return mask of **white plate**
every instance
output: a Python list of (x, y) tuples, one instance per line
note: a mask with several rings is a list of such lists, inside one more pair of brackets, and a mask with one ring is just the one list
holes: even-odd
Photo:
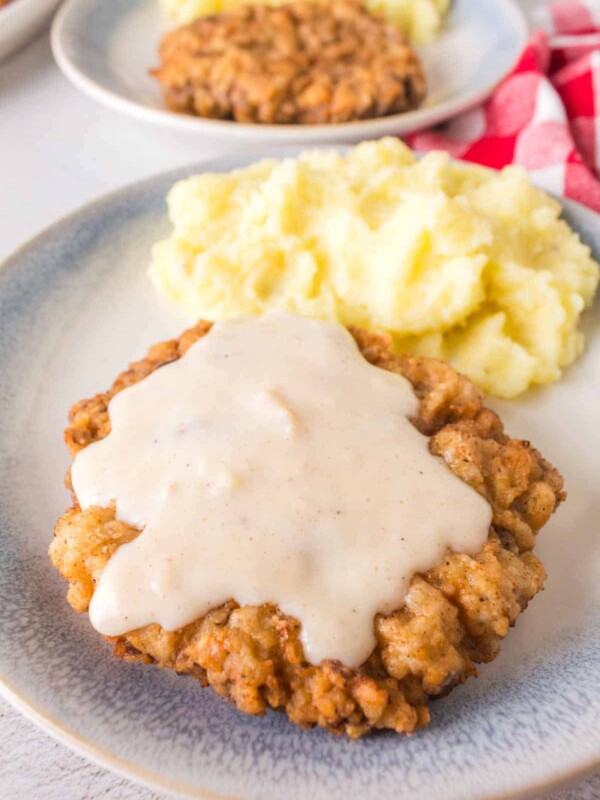
[(425, 64), (429, 85), (429, 95), (426, 104), (419, 110), (374, 120), (330, 125), (256, 125), (202, 119), (165, 110), (157, 81), (148, 75), (149, 68), (157, 65), (157, 44), (167, 26), (159, 11), (158, 0), (67, 0), (54, 22), (52, 34), (53, 51), (60, 68), (76, 86), (100, 102), (141, 119), (223, 140), (296, 142), (300, 143), (354, 141), (390, 134), (403, 134), (444, 121), (482, 101), (514, 66), (526, 41), (526, 24), (522, 13), (512, 0), (455, 0), (441, 36), (436, 42), (419, 49)]
[(61, 0), (13, 0), (8, 5), (0, 8), (0, 60), (6, 57), (33, 38), (49, 20), (52, 13), (58, 5)]
[[(511, 434), (532, 440), (564, 473), (569, 498), (540, 535), (537, 550), (549, 574), (547, 585), (508, 636), (496, 661), (481, 668), (481, 675), (432, 705), (432, 725), (409, 738), (385, 732), (353, 743), (318, 730), (304, 732), (274, 712), (261, 719), (243, 716), (212, 692), (170, 672), (119, 661), (90, 626), (86, 615), (75, 615), (65, 602), (66, 586), (49, 563), (47, 549), (55, 519), (70, 502), (62, 480), (69, 460), (61, 436), (71, 402), (104, 389), (129, 361), (143, 354), (150, 344), (178, 333), (189, 323), (156, 295), (146, 273), (151, 244), (169, 230), (163, 198), (174, 181), (191, 171), (181, 170), (149, 180), (110, 196), (55, 225), (14, 255), (0, 271), (0, 689), (26, 714), (63, 741), (93, 759), (144, 783), (197, 798), (220, 796), (257, 800), (493, 800), (527, 797), (600, 766), (600, 585), (599, 576), (600, 462), (600, 307), (585, 316), (588, 350), (558, 383), (512, 402), (494, 403)], [(600, 256), (600, 217), (571, 203), (565, 205), (566, 216)], [(200, 168), (226, 170), (252, 160), (240, 157)]]

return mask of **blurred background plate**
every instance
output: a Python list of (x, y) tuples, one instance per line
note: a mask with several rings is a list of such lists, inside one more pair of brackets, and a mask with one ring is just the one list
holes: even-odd
[(415, 111), (372, 120), (328, 125), (261, 125), (203, 119), (164, 110), (159, 84), (147, 71), (157, 64), (157, 44), (167, 25), (155, 0), (67, 0), (54, 21), (52, 36), (53, 52), (60, 68), (77, 87), (97, 100), (120, 111), (157, 124), (194, 131), (203, 136), (223, 141), (316, 143), (321, 142), (349, 142), (391, 134), (403, 134), (444, 121), (481, 102), (513, 67), (526, 41), (526, 23), (522, 12), (512, 0), (454, 0), (441, 36), (432, 44), (417, 48), (423, 59), (429, 85), (428, 99), (423, 107)]
[(51, 15), (59, 4), (60, 0), (12, 0), (8, 4), (0, 9), (0, 60), (5, 58), (20, 47), (28, 42), (38, 34), (49, 20)]

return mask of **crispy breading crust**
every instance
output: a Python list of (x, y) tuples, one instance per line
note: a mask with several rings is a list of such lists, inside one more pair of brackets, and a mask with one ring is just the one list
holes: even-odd
[(345, 122), (403, 112), (416, 108), (425, 97), (426, 85), (420, 59), (396, 27), (354, 0), (332, 0), (326, 4), (297, 0), (275, 8), (266, 4), (246, 5), (199, 19), (164, 36), (159, 49), (161, 66), (152, 72), (162, 85), (166, 104), (171, 110), (205, 117), (256, 123), (281, 124), (316, 124)]
[[(473, 384), (442, 362), (408, 355), (394, 356), (387, 337), (350, 329), (364, 357), (374, 365), (403, 375), (411, 382), (420, 401), (420, 412), (412, 423), (430, 438), (430, 450), (444, 459), (450, 468), (491, 503), (494, 518), (486, 546), (474, 557), (450, 552), (438, 567), (413, 578), (404, 607), (386, 617), (378, 615), (374, 622), (378, 646), (362, 667), (351, 669), (331, 660), (316, 666), (305, 661), (299, 637), (300, 624), (270, 604), (241, 608), (232, 600), (182, 629), (170, 633), (156, 624), (111, 639), (117, 656), (189, 673), (249, 714), (263, 714), (268, 707), (285, 711), (292, 721), (306, 728), (315, 725), (356, 738), (372, 729), (385, 728), (408, 733), (429, 722), (428, 699), (443, 694), (476, 672), (474, 664), (495, 658), (501, 640), (546, 579), (542, 565), (532, 552), (535, 536), (564, 497), (562, 476), (527, 442), (508, 438), (497, 415), (483, 406), (483, 395)], [(116, 519), (113, 508), (93, 508), (83, 511), (75, 504), (58, 522), (49, 554), (55, 566), (69, 582), (68, 601), (76, 611), (86, 611), (103, 568), (118, 547), (139, 535), (139, 531)], [(73, 405), (65, 438), (72, 455), (110, 433), (108, 403), (115, 394), (180, 356), (210, 329), (210, 323), (201, 322), (177, 339), (154, 346), (145, 357), (119, 376), (109, 391)]]

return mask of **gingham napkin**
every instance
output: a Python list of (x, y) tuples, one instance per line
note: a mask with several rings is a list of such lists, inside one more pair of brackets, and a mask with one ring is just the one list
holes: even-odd
[(535, 183), (545, 189), (578, 201), (600, 212), (600, 0), (562, 0), (533, 8), (530, 18), (534, 32), (516, 68), (501, 84), (486, 104), (457, 118), (441, 128), (412, 135), (408, 141), (416, 150), (445, 149), (455, 157), (497, 168), (514, 163), (528, 169)]

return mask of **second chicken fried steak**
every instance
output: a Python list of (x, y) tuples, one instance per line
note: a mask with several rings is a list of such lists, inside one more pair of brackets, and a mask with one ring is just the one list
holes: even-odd
[(160, 67), (153, 72), (162, 85), (167, 105), (171, 110), (211, 118), (244, 122), (279, 124), (312, 124), (337, 123), (383, 116), (408, 111), (420, 105), (425, 95), (425, 79), (419, 59), (398, 29), (378, 15), (371, 14), (356, 0), (335, 0), (325, 3), (298, 0), (276, 8), (265, 5), (243, 6), (221, 14), (200, 19), (165, 36), (160, 46)]

